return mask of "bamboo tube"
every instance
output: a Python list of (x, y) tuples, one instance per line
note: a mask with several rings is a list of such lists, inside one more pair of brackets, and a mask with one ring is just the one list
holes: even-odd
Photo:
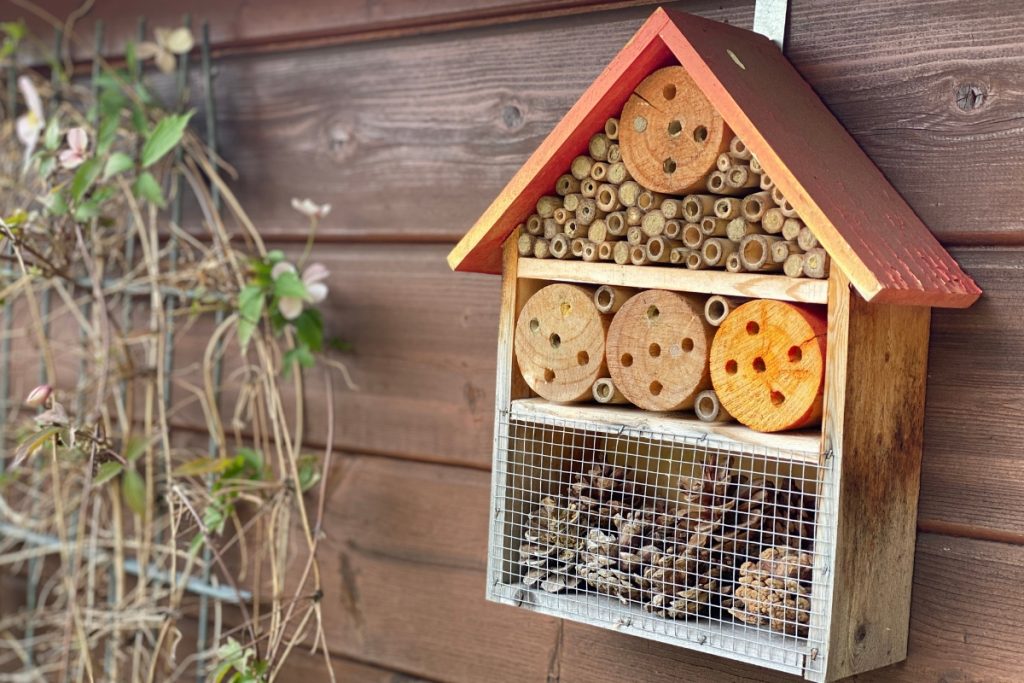
[(562, 232), (564, 228), (553, 218), (543, 219), (542, 236), (546, 239), (550, 240), (556, 235)]
[(782, 234), (785, 239), (791, 241), (795, 241), (799, 235), (804, 226), (803, 222), (799, 219), (795, 218), (786, 218), (783, 224)]
[(542, 234), (543, 228), (543, 219), (537, 214), (531, 214), (527, 220), (525, 226), (528, 233), (535, 236)]
[(536, 206), (537, 213), (543, 218), (551, 218), (555, 210), (563, 205), (561, 197), (551, 196), (544, 196), (539, 199)]
[(663, 233), (666, 220), (664, 214), (657, 208), (646, 213), (643, 218), (641, 225), (642, 231), (649, 237), (657, 236)]
[(626, 209), (625, 213), (627, 226), (637, 226), (641, 225), (644, 213), (642, 210), (635, 206), (631, 206)]
[(737, 252), (729, 254), (726, 261), (726, 271), (736, 273), (743, 271), (743, 267)]
[(717, 157), (716, 162), (716, 169), (724, 173), (727, 172), (732, 166), (735, 160), (730, 156), (728, 152), (724, 152)]
[(755, 156), (751, 156), (749, 163), (750, 168), (752, 172), (759, 174), (763, 173), (763, 169), (759, 161)]
[(796, 210), (789, 201), (788, 199), (784, 199), (784, 201), (778, 206), (784, 215), (788, 218), (798, 218), (798, 214)]
[(824, 307), (814, 308), (775, 300), (755, 299), (736, 308), (721, 325), (714, 337), (710, 357), (710, 369), (715, 390), (723, 407), (745, 425), (758, 431), (774, 432), (803, 427), (817, 421), (822, 415), (827, 324)]
[(571, 164), (571, 175), (578, 180), (582, 181), (589, 176), (594, 160), (588, 156), (582, 155), (576, 157)]
[(582, 226), (577, 219), (570, 219), (563, 228), (563, 232), (571, 239), (574, 239), (582, 237), (586, 234), (587, 230), (586, 226)]
[(829, 257), (821, 247), (808, 250), (804, 255), (803, 268), (803, 274), (807, 277), (811, 278), (822, 279), (828, 276), (829, 266)]
[(750, 171), (749, 167), (745, 166), (733, 166), (726, 174), (726, 181), (729, 187), (738, 189), (759, 188), (760, 182), (760, 176)]
[(681, 240), (683, 225), (681, 221), (674, 219), (666, 220), (663, 235), (670, 239), (677, 240)]
[(519, 255), (524, 257), (532, 255), (534, 250), (534, 244), (537, 238), (533, 235), (525, 232), (520, 232), (517, 242), (517, 247)]
[(725, 267), (727, 259), (729, 255), (737, 250), (737, 243), (727, 239), (719, 238), (707, 238), (702, 245), (702, 255), (706, 264), (710, 267)]
[(732, 194), (731, 189), (728, 185), (726, 178), (726, 173), (717, 170), (709, 174), (707, 181), (707, 190), (712, 193), (719, 194)]
[(584, 245), (582, 255), (582, 259), (587, 262), (594, 262), (598, 261), (598, 250), (596, 244), (588, 240)]
[(801, 277), (803, 273), (803, 267), (804, 255), (799, 253), (792, 253), (787, 258), (783, 265), (783, 271), (786, 276), (793, 278)]
[(607, 213), (623, 208), (618, 197), (618, 186), (608, 183), (604, 183), (599, 185), (596, 197), (597, 208), (602, 211)]
[(717, 295), (711, 295), (705, 303), (704, 312), (705, 318), (710, 325), (717, 328), (726, 318), (730, 312), (740, 304), (740, 301), (734, 298)]
[(807, 252), (818, 246), (818, 241), (808, 227), (804, 226), (801, 229), (797, 238), (797, 242), (801, 249)]
[(694, 405), (694, 411), (699, 420), (705, 422), (720, 422), (731, 421), (733, 418), (727, 411), (723, 409), (716, 393), (712, 388), (701, 392), (697, 395)]
[(686, 267), (691, 270), (699, 270), (704, 269), (706, 265), (700, 250), (695, 249), (690, 251), (686, 258)]
[(687, 257), (692, 250), (686, 247), (674, 247), (670, 253), (670, 263), (680, 265), (685, 265)]
[(545, 259), (550, 257), (550, 244), (549, 240), (542, 238), (535, 238), (533, 256), (536, 258)]
[(684, 219), (689, 222), (699, 222), (705, 215), (714, 215), (714, 204), (717, 198), (716, 196), (705, 194), (691, 194), (683, 198), (682, 214)]
[(700, 249), (704, 241), (705, 236), (698, 225), (694, 223), (688, 223), (683, 226), (681, 237), (683, 245), (691, 249)]
[(611, 117), (606, 120), (604, 127), (604, 134), (608, 140), (615, 141), (619, 139), (619, 118)]
[(605, 218), (608, 232), (611, 236), (619, 237), (624, 237), (627, 228), (625, 214), (621, 211), (610, 212)]
[(781, 191), (781, 189), (776, 186), (770, 190), (772, 199), (775, 204), (781, 206), (785, 202), (785, 198)]
[(587, 233), (587, 237), (591, 242), (598, 243), (609, 241), (610, 234), (608, 228), (607, 223), (605, 219), (596, 219), (589, 227)]
[(773, 262), (783, 265), (791, 253), (803, 253), (798, 245), (793, 242), (783, 240), (779, 240), (771, 244), (771, 258)]
[(771, 178), (767, 173), (762, 173), (760, 177), (760, 186), (761, 190), (768, 191), (772, 190), (774, 187), (774, 182)]
[(615, 242), (606, 241), (600, 243), (598, 246), (598, 259), (604, 261), (609, 261), (613, 260), (613, 253)]
[(570, 174), (564, 174), (557, 179), (555, 187), (557, 194), (564, 197), (565, 196), (572, 193), (578, 192), (580, 188), (580, 181)]
[(632, 245), (625, 241), (615, 242), (613, 249), (613, 259), (616, 264), (624, 265), (630, 262), (630, 253)]
[(586, 197), (581, 200), (576, 212), (576, 220), (583, 226), (588, 226), (597, 219), (604, 217), (605, 212), (600, 210), (596, 200), (590, 197)]
[(762, 231), (759, 223), (753, 223), (746, 221), (743, 217), (730, 220), (727, 227), (727, 235), (729, 239), (735, 242), (740, 242), (748, 235), (761, 233)]
[(622, 162), (621, 146), (616, 143), (609, 144), (608, 154), (608, 158), (607, 160), (609, 164), (613, 164)]
[(632, 179), (624, 182), (619, 186), (618, 193), (621, 204), (626, 207), (632, 207), (636, 206), (639, 195), (643, 191), (640, 185)]
[(608, 148), (610, 144), (609, 138), (603, 133), (598, 133), (591, 137), (589, 144), (589, 153), (592, 158), (597, 161), (607, 161)]
[(729, 145), (729, 154), (736, 159), (745, 160), (751, 159), (752, 154), (743, 142), (737, 137), (733, 137)]
[(571, 240), (570, 249), (572, 256), (576, 258), (582, 258), (585, 245), (589, 242), (584, 238), (576, 238)]
[(700, 228), (704, 235), (710, 237), (726, 236), (728, 233), (728, 228), (729, 220), (710, 216), (705, 216), (700, 222)]
[(646, 265), (649, 261), (647, 254), (645, 245), (636, 245), (631, 248), (630, 253), (630, 262), (634, 265)]
[(578, 192), (566, 195), (563, 200), (563, 207), (567, 210), (574, 213), (578, 208), (580, 200), (584, 197)]
[(775, 207), (765, 211), (761, 220), (762, 227), (767, 234), (777, 234), (781, 233), (786, 219), (779, 208)]
[(756, 222), (763, 221), (764, 217), (767, 213), (774, 205), (771, 200), (770, 193), (762, 191), (748, 195), (741, 200), (741, 215), (747, 220), (751, 222)]
[(771, 257), (771, 247), (774, 241), (782, 240), (780, 237), (761, 234), (749, 234), (743, 238), (738, 251), (741, 263), (748, 272), (759, 272), (781, 270), (781, 265), (773, 261)]
[(563, 225), (574, 216), (574, 212), (569, 211), (563, 207), (556, 209), (553, 215), (553, 219), (558, 225)]
[(618, 185), (630, 179), (630, 176), (624, 163), (619, 161), (609, 165), (607, 173), (607, 181), (616, 185)]
[(599, 184), (599, 183), (591, 177), (589, 177), (581, 181), (581, 188), (580, 192), (584, 198), (595, 198)]
[(592, 167), (590, 177), (600, 183), (606, 180), (609, 167), (607, 163), (603, 162), (596, 162)]
[(639, 226), (629, 226), (626, 233), (627, 241), (631, 246), (641, 245), (645, 242), (646, 236), (643, 231)]
[(714, 213), (718, 218), (729, 219), (737, 218), (741, 216), (742, 201), (737, 198), (724, 197), (715, 201), (714, 208)]
[(611, 378), (601, 378), (594, 383), (592, 393), (595, 401), (602, 404), (623, 404), (628, 403), (628, 399), (616, 388)]
[(681, 199), (669, 197), (663, 200), (661, 204), (660, 209), (666, 218), (671, 219), (680, 219), (683, 215), (683, 200)]
[(557, 259), (565, 259), (571, 257), (571, 240), (566, 234), (562, 233), (552, 238), (549, 246), (551, 255)]
[(650, 237), (646, 245), (648, 260), (654, 263), (670, 263), (671, 249), (681, 246), (681, 243), (675, 240), (670, 240), (662, 236)]
[(637, 206), (645, 211), (649, 211), (656, 210), (663, 201), (665, 197), (661, 193), (653, 192), (649, 190), (644, 190), (639, 195), (637, 199)]

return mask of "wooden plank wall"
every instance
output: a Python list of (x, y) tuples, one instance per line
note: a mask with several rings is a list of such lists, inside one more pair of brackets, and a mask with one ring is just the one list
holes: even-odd
[[(307, 196), (334, 204), (317, 253), (333, 271), (327, 328), (356, 344), (347, 360), (360, 390), (338, 392), (336, 446), (341, 450), (325, 528), (327, 628), (338, 670), (360, 680), (531, 681), (783, 681), (756, 669), (483, 601), (498, 292), (497, 278), (449, 273), (443, 256), (653, 8), (648, 2), (474, 0), (280, 3), (274, 0), (228, 0), (149, 5), (151, 25), (175, 23), (186, 4), (196, 20), (210, 18), (217, 43), (218, 126), (222, 153), (242, 174), (235, 188), (265, 233), (286, 247), (301, 235), (302, 221), (288, 206), (291, 196)], [(969, 311), (936, 312), (930, 354), (926, 437), (908, 661), (861, 678), (874, 681), (1020, 680), (1024, 672), (1024, 444), (1019, 431), (1024, 418), (1024, 331), (1019, 323), (1024, 292), (1024, 126), (1021, 122), (1024, 6), (1012, 0), (793, 0), (787, 54), (886, 175), (986, 292)], [(673, 6), (748, 27), (754, 7), (749, 0), (692, 0)], [(111, 1), (93, 8), (112, 27), (111, 51), (134, 26), (135, 3)], [(322, 387), (310, 386), (312, 439), (324, 439)], [(297, 661), (293, 679), (317, 680), (314, 660)], [(183, 430), (201, 426), (185, 409), (177, 418)], [(78, 2), (49, 2), (56, 13)]]

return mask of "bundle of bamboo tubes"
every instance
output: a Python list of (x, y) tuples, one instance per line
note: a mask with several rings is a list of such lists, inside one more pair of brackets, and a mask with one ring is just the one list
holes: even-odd
[(603, 131), (591, 137), (587, 153), (574, 158), (567, 173), (557, 179), (553, 193), (539, 199), (534, 212), (519, 226), (518, 251), (523, 257), (608, 261), (623, 265), (660, 265), (702, 269), (724, 269), (734, 272), (784, 273), (788, 277), (827, 278), (830, 259), (799, 215), (741, 140), (732, 136), (727, 150), (718, 156), (715, 168), (706, 177), (706, 192), (681, 196), (667, 195), (647, 189), (632, 177), (621, 155), (618, 118), (609, 118)]

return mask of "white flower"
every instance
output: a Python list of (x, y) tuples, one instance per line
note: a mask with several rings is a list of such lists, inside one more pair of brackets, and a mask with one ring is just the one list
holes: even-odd
[(155, 42), (141, 42), (136, 48), (136, 54), (138, 58), (143, 60), (153, 58), (158, 68), (164, 73), (172, 73), (175, 68), (175, 55), (187, 54), (194, 46), (194, 39), (190, 30), (184, 26), (175, 29), (157, 28), (154, 31)]
[[(322, 281), (327, 279), (330, 274), (327, 268), (321, 264), (315, 263), (309, 265), (303, 272), (301, 279), (307, 291), (306, 299), (295, 297), (281, 297), (278, 302), (278, 308), (284, 318), (288, 320), (294, 320), (300, 316), (306, 302), (317, 303), (322, 302), (327, 296), (329, 287)], [(294, 265), (283, 261), (276, 264), (271, 274), (274, 280), (285, 272), (295, 273)]]
[(271, 271), (271, 279), (276, 280), (282, 275), (286, 273), (295, 273), (296, 269), (294, 265), (286, 261), (281, 261), (274, 265)]
[(304, 271), (302, 275), (302, 279), (313, 303), (318, 303), (326, 299), (328, 292), (328, 286), (322, 282), (327, 279), (330, 274), (327, 268), (323, 265), (319, 263), (312, 263)]
[(24, 402), (27, 407), (37, 408), (45, 404), (52, 394), (53, 390), (51, 386), (47, 384), (43, 384), (33, 389), (27, 397)]
[(291, 201), (292, 208), (304, 215), (311, 218), (321, 219), (327, 216), (331, 210), (331, 204), (318, 205), (309, 198), (302, 199), (294, 198)]
[(45, 124), (45, 119), (41, 99), (37, 90), (31, 79), (24, 75), (18, 78), (18, 86), (25, 100), (28, 111), (16, 120), (16, 135), (25, 148), (25, 163), (26, 167), (37, 144), (42, 130)]
[(59, 157), (59, 161), (62, 167), (69, 170), (77, 167), (85, 161), (87, 151), (89, 142), (87, 131), (81, 127), (76, 127), (68, 131), (66, 137), (68, 148), (60, 152)]

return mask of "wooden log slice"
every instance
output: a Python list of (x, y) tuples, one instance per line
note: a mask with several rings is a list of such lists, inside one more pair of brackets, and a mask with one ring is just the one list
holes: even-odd
[(608, 375), (605, 357), (605, 339), (611, 316), (600, 314), (594, 303), (594, 291), (577, 285), (555, 284), (542, 288), (527, 301), (519, 315), (514, 342), (516, 359), (523, 378), (532, 390), (545, 399), (558, 402), (571, 402), (591, 399), (594, 381)]
[(734, 309), (719, 327), (711, 348), (711, 375), (716, 393), (723, 407), (741, 423), (757, 431), (774, 432), (804, 427), (820, 419), (822, 412), (827, 324), (824, 309), (770, 300), (753, 300)]
[(679, 194), (703, 189), (707, 172), (715, 169), (718, 155), (727, 149), (731, 132), (722, 118), (682, 66), (673, 66), (658, 70), (641, 82), (624, 106), (619, 129), (621, 155), (630, 175), (643, 186), (657, 192)]
[(654, 411), (668, 411), (692, 408), (697, 393), (711, 387), (708, 360), (713, 330), (703, 318), (704, 298), (696, 295), (649, 289), (628, 299), (615, 316), (609, 329), (607, 345), (608, 369), (615, 385), (630, 402), (643, 409)]

